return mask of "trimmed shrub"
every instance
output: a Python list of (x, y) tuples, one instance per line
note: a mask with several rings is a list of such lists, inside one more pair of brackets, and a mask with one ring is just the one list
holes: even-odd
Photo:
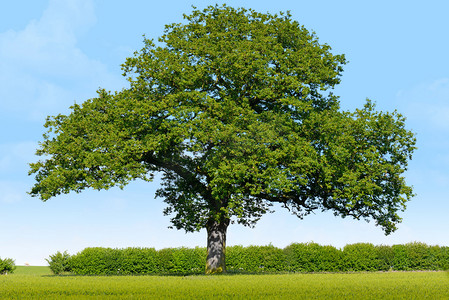
[(415, 243), (410, 243), (405, 245), (408, 258), (409, 262), (409, 268), (412, 270), (428, 270), (432, 269), (432, 259), (429, 246), (423, 243), (413, 242)]
[(442, 264), (435, 260), (439, 257), (443, 258), (445, 256), (435, 252), (443, 249), (439, 247), (431, 247), (423, 243), (415, 242), (402, 245), (393, 245), (392, 247), (394, 255), (393, 264), (393, 270), (435, 270), (440, 269), (444, 267), (444, 263)]
[(393, 269), (399, 271), (410, 270), (410, 262), (407, 253), (406, 246), (404, 245), (394, 245), (392, 246), (393, 256)]
[(3, 274), (14, 273), (15, 269), (16, 269), (15, 262), (13, 259), (9, 258), (1, 259), (0, 257), (0, 274), (5, 275)]
[(120, 250), (116, 249), (106, 248), (95, 247), (91, 248), (87, 248), (72, 257), (70, 261), (70, 267), (73, 273), (81, 275), (115, 275), (120, 274), (121, 270), (122, 262), (122, 258), (120, 254)]
[(248, 246), (250, 247), (237, 246), (227, 247), (226, 260), (227, 270), (231, 272), (248, 272), (255, 273), (274, 272), (285, 271), (285, 266), (286, 258), (283, 250), (271, 245), (266, 246)]
[[(198, 247), (194, 248), (183, 248), (178, 248), (162, 249), (161, 252), (164, 252), (163, 258), (164, 263), (168, 263), (164, 271), (170, 274), (200, 274), (204, 273), (205, 267), (206, 249)], [(166, 252), (171, 252), (171, 256), (167, 256)], [(166, 261), (168, 257), (170, 257), (170, 261)]]
[(239, 245), (234, 245), (236, 246), (230, 246), (226, 247), (226, 268), (228, 272), (237, 273), (246, 271), (246, 256), (245, 249), (243, 246)]
[(159, 250), (157, 254), (158, 258), (158, 263), (159, 273), (170, 274), (200, 274), (204, 273), (206, 253), (206, 248), (202, 248), (198, 247), (194, 248), (167, 248)]
[(391, 247), (394, 249), (394, 262), (393, 268), (396, 270), (447, 270), (449, 267), (449, 247), (429, 246), (423, 243), (414, 242), (403, 245), (395, 245)]
[(387, 271), (393, 269), (394, 254), (393, 250), (391, 246), (383, 245), (378, 245), (380, 246), (375, 246), (377, 253), (379, 266), (378, 264), (378, 270), (381, 271)]
[(121, 250), (121, 264), (119, 274), (131, 275), (132, 274), (154, 274), (159, 272), (158, 263), (158, 256), (157, 251), (153, 248), (127, 248)]
[(72, 271), (71, 270), (70, 265), (70, 255), (66, 252), (62, 253), (58, 251), (56, 254), (52, 255), (49, 256), (49, 259), (46, 259), (52, 272), (57, 275)]
[(157, 250), (158, 265), (158, 269), (160, 273), (174, 273), (175, 266), (173, 260), (173, 253), (172, 248), (165, 248), (158, 251)]
[(314, 243), (309, 243), (303, 244), (292, 244), (283, 249), (287, 258), (286, 265), (286, 271), (295, 272), (323, 272), (321, 271), (333, 272), (342, 271), (344, 266), (342, 261), (343, 256), (341, 251), (332, 246), (324, 246)]
[(444, 247), (436, 246), (430, 246), (429, 250), (432, 263), (432, 269), (437, 270), (449, 270), (449, 247), (442, 246)]
[(343, 248), (343, 256), (345, 264), (343, 269), (346, 271), (376, 271), (381, 269), (381, 262), (379, 258), (378, 250), (373, 244), (367, 243), (359, 243), (355, 244), (347, 245)]

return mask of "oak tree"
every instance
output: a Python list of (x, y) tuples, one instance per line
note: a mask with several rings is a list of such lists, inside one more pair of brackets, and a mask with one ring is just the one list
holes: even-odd
[(210, 6), (203, 10), (194, 9), (190, 15), (184, 15), (184, 23), (167, 25), (158, 42), (144, 38), (144, 48), (123, 63), (124, 74), (129, 80), (129, 87), (118, 92), (98, 91), (98, 96), (72, 106), (70, 114), (48, 117), (45, 126), (48, 130), (36, 153), (43, 159), (30, 165), (36, 181), (29, 194), (45, 200), (60, 194), (92, 188), (100, 190), (116, 186), (123, 187), (135, 178), (151, 182), (155, 173), (162, 173), (162, 184), (157, 193), (167, 204), (164, 214), (171, 216), (173, 227), (191, 232), (207, 228), (207, 250), (206, 273), (225, 272), (225, 246), (227, 226), (234, 222), (252, 227), (277, 202), (300, 218), (314, 211), (332, 211), (336, 216), (373, 220), (389, 235), (401, 220), (399, 214), (413, 195), (412, 188), (407, 186), (403, 175), (415, 147), (415, 137), (405, 126), (405, 118), (397, 112), (378, 112), (369, 99), (363, 107), (352, 112), (341, 110), (338, 97), (330, 91), (338, 84), (346, 61), (344, 55), (334, 55), (327, 44), (320, 44), (316, 35), (303, 27), (288, 13), (270, 14), (224, 6)]

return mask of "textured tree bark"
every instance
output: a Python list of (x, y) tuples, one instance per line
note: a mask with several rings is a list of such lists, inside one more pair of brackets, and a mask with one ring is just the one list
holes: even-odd
[(207, 254), (205, 274), (211, 274), (222, 273), (226, 272), (225, 252), (226, 242), (226, 236), (227, 228), (229, 224), (229, 220), (226, 220), (219, 222), (215, 220), (210, 220), (207, 225)]

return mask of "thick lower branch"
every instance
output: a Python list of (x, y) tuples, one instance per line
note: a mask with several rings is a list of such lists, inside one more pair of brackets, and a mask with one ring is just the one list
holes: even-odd
[(172, 161), (155, 157), (149, 153), (145, 153), (143, 159), (145, 163), (156, 166), (159, 170), (168, 170), (172, 171), (182, 178), (197, 191), (202, 194), (205, 199), (211, 199), (209, 188), (198, 179), (195, 174), (190, 171), (182, 166)]

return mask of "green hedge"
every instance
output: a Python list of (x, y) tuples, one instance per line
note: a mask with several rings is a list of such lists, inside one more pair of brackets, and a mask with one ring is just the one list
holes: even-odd
[(345, 246), (342, 251), (344, 259), (344, 270), (349, 271), (385, 271), (391, 269), (391, 257), (392, 253), (391, 247), (381, 246), (375, 246), (369, 243), (359, 243)]
[(282, 249), (277, 248), (271, 245), (267, 246), (251, 246), (247, 247), (239, 246), (235, 246), (227, 247), (226, 252), (226, 267), (229, 272), (248, 272), (253, 273), (276, 272), (285, 271), (285, 255)]
[(86, 248), (77, 254), (72, 256), (69, 262), (69, 267), (72, 273), (83, 275), (120, 275), (143, 274), (200, 274), (204, 272), (204, 259), (207, 251), (203, 248), (184, 248), (164, 249), (157, 251), (153, 248), (129, 248), (123, 249), (101, 248)]
[(314, 243), (310, 243), (306, 244), (292, 244), (286, 247), (284, 251), (286, 258), (286, 271), (293, 272), (336, 272), (342, 270), (342, 252), (334, 247), (332, 246), (324, 246)]
[(431, 246), (421, 243), (412, 243), (404, 245), (392, 245), (393, 257), (393, 270), (447, 270), (449, 266), (449, 247)]
[[(283, 249), (272, 246), (231, 246), (226, 248), (226, 262), (228, 272), (235, 273), (318, 272), (346, 272), (404, 270), (445, 270), (449, 268), (449, 247), (431, 246), (416, 242), (403, 245), (386, 246), (382, 245), (377, 246), (369, 243), (360, 243), (347, 245), (342, 249), (338, 249), (332, 246), (325, 246), (314, 243), (298, 243), (292, 244)], [(52, 255), (48, 261), (55, 275), (69, 272), (82, 275), (119, 275), (142, 274), (203, 274), (205, 266), (206, 248), (169, 248), (158, 250), (151, 248), (129, 248), (123, 249), (101, 248), (87, 248), (76, 254), (71, 256), (65, 252)]]

